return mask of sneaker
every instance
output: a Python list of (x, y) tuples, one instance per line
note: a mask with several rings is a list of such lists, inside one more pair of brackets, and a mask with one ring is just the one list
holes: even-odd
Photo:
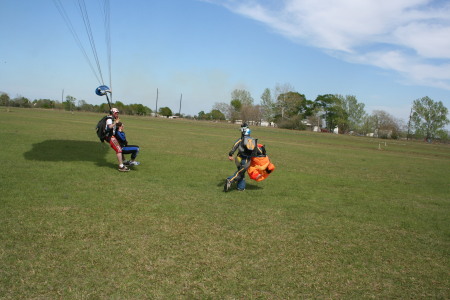
[(139, 163), (141, 162), (133, 161), (129, 161), (128, 164), (129, 165), (131, 166), (132, 165), (136, 166), (141, 164)]
[(127, 172), (131, 170), (126, 166), (125, 165), (121, 168), (119, 165), (118, 171), (123, 172)]
[(127, 166), (131, 165), (130, 164), (130, 161), (126, 160), (128, 161), (124, 161), (123, 164)]
[(236, 189), (239, 191), (245, 191), (245, 189)]
[(226, 182), (224, 186), (224, 192), (228, 192), (231, 185), (231, 181), (228, 179), (226, 179)]

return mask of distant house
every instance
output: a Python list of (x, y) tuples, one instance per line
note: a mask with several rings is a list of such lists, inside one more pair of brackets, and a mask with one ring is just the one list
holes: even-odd
[(312, 125), (309, 121), (305, 119), (306, 120), (302, 120), (301, 123), (308, 127), (312, 127)]
[(390, 139), (392, 137), (393, 131), (394, 130), (386, 129), (376, 129), (375, 132), (374, 136), (380, 138), (385, 138)]
[[(246, 121), (247, 125), (255, 125), (255, 126), (259, 125), (264, 126), (260, 124), (257, 124), (260, 122), (249, 120), (251, 121)], [(243, 120), (236, 120), (235, 119), (234, 124), (242, 125), (244, 123)]]

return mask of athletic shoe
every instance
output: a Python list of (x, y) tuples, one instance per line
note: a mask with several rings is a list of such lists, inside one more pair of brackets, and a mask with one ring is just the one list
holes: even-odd
[(228, 192), (231, 185), (231, 181), (228, 179), (226, 179), (226, 182), (224, 186), (224, 192)]
[(245, 191), (245, 189), (236, 189), (239, 191)]
[(128, 162), (130, 166), (133, 165), (135, 166), (140, 165), (140, 162), (134, 161), (130, 161)]
[(123, 164), (127, 166), (131, 165), (130, 164), (130, 161), (126, 160), (128, 161), (124, 161)]
[(118, 171), (122, 172), (126, 172), (130, 171), (130, 169), (124, 165), (122, 168), (119, 166)]

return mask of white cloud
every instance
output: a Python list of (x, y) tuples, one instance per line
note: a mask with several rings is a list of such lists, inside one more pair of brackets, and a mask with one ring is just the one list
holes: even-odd
[(238, 14), (259, 21), (280, 34), (299, 43), (319, 48), (347, 61), (376, 66), (384, 69), (399, 72), (409, 83), (442, 88), (450, 90), (450, 4), (445, 1), (419, 0), (363, 0), (359, 1), (349, 0), (282, 0), (278, 1), (258, 0), (208, 0), (208, 2), (219, 4)]
[(412, 48), (421, 56), (427, 58), (439, 58), (450, 59), (450, 26), (446, 26), (441, 24), (413, 23), (397, 28), (393, 34), (399, 44)]

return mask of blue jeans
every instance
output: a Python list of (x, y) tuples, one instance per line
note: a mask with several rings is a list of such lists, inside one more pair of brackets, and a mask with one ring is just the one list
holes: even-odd
[(129, 146), (122, 147), (122, 154), (131, 154), (131, 159), (134, 160), (137, 156), (139, 152), (139, 146), (133, 145), (127, 145)]
[(233, 175), (228, 177), (227, 179), (229, 179), (231, 183), (237, 182), (237, 188), (240, 190), (244, 190), (246, 186), (245, 175), (247, 170), (250, 165), (250, 157), (246, 157), (240, 156), (238, 155), (235, 160), (235, 162), (237, 166), (237, 170)]

